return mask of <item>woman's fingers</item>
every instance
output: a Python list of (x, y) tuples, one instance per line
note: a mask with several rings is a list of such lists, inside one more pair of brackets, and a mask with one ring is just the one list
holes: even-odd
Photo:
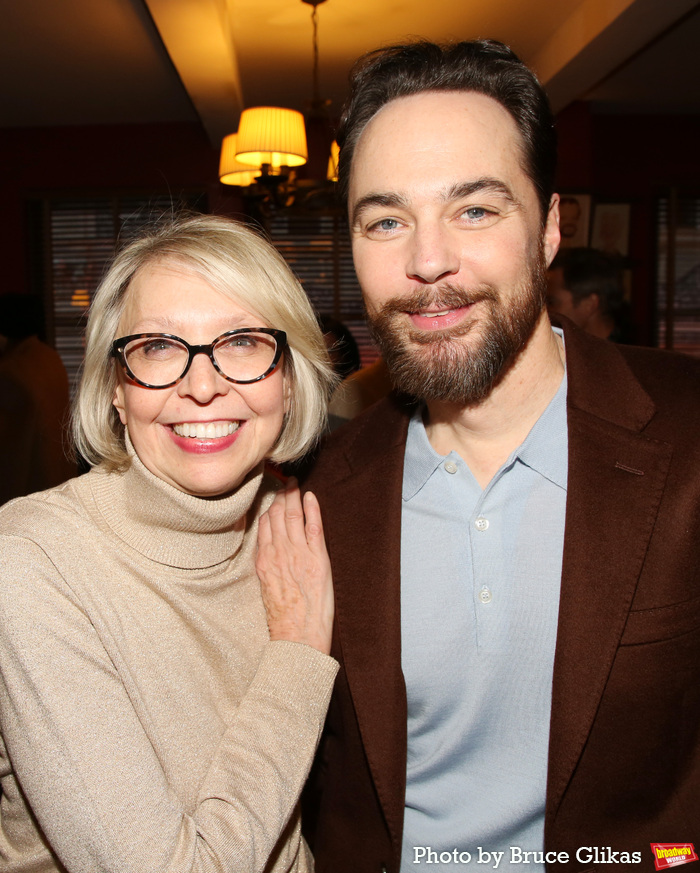
[(271, 537), (273, 542), (279, 542), (283, 541), (287, 538), (286, 519), (286, 508), (287, 494), (286, 490), (281, 490), (277, 495), (265, 514), (269, 520)]
[(300, 493), (296, 480), (290, 479), (284, 490), (278, 492), (267, 513), (270, 523), (273, 540), (280, 545), (288, 540), (293, 543), (302, 544), (306, 539), (304, 531), (305, 523)]
[(306, 542), (306, 538), (305, 527), (306, 523), (300, 490), (296, 479), (291, 477), (285, 490), (285, 504), (284, 517), (287, 534), (291, 542), (301, 546)]
[(321, 552), (326, 555), (326, 551), (320, 506), (316, 497), (312, 492), (309, 491), (304, 494), (303, 501), (303, 507), (305, 518), (305, 535), (308, 545), (316, 552)]
[(329, 653), (333, 614), (333, 597), (330, 565), (324, 541), (320, 507), (313, 493), (305, 495), (303, 501), (297, 484), (294, 480), (286, 489), (278, 494), (267, 512), (260, 520), (256, 563), (271, 639), (275, 640), (284, 639), (306, 643), (324, 652)]

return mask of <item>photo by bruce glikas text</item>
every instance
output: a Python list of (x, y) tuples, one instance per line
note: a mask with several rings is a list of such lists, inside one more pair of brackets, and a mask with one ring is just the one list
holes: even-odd
[[(413, 856), (411, 860), (414, 865), (425, 865), (456, 864), (467, 865), (474, 864), (483, 865), (482, 869), (504, 869), (512, 865), (537, 865), (567, 863), (573, 859), (569, 852), (526, 851), (518, 847), (511, 846), (508, 851), (489, 851), (480, 846), (472, 852), (455, 848), (441, 851), (428, 846), (417, 846), (412, 848)], [(608, 847), (597, 847), (585, 846), (577, 849), (574, 856), (576, 861), (583, 864), (639, 864), (642, 860), (642, 853), (638, 851), (614, 851)]]

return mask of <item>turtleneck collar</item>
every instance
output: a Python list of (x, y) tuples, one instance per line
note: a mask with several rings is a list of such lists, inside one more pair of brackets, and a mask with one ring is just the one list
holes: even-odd
[(132, 461), (125, 472), (108, 472), (98, 467), (91, 473), (94, 501), (103, 521), (121, 540), (149, 559), (169, 566), (186, 569), (202, 569), (214, 566), (235, 556), (241, 547), (252, 520), (248, 515), (263, 481), (263, 463), (251, 471), (238, 489), (231, 495), (219, 498), (202, 498), (180, 491), (152, 474), (143, 464), (133, 450), (127, 435), (127, 447)]

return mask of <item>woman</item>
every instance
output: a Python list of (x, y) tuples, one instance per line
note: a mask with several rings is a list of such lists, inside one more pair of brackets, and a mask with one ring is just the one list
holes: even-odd
[[(96, 294), (88, 323), (85, 368), (76, 407), (75, 444), (95, 468), (60, 487), (12, 502), (0, 511), (0, 701), (2, 804), (0, 812), (0, 866), (3, 870), (134, 873), (154, 871), (308, 871), (313, 865), (300, 833), (298, 798), (316, 748), (337, 666), (329, 656), (333, 604), (317, 503), (292, 487), (280, 493), (267, 514), (279, 484), (262, 470), (265, 459), (282, 462), (302, 455), (323, 426), (330, 374), (323, 340), (305, 295), (280, 257), (251, 231), (223, 219), (201, 216), (184, 219), (130, 244), (115, 260)], [(257, 573), (256, 540), (261, 517)]]

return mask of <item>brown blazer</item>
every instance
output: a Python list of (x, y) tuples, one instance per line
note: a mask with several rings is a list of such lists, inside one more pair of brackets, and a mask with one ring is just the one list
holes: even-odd
[[(569, 475), (559, 621), (554, 668), (545, 829), (545, 850), (569, 853), (570, 863), (553, 866), (558, 871), (609, 869), (616, 865), (576, 860), (576, 849), (587, 846), (642, 853), (636, 871), (654, 870), (649, 842), (700, 840), (700, 362), (652, 350), (621, 347), (591, 337), (565, 323), (568, 381)], [(306, 483), (320, 498), (336, 588), (336, 622), (333, 653), (342, 663), (321, 749), (308, 793), (306, 815), (318, 873), (398, 873), (404, 808), (406, 755), (406, 698), (400, 660), (400, 540), (402, 472), (409, 408), (393, 396), (330, 437)]]

